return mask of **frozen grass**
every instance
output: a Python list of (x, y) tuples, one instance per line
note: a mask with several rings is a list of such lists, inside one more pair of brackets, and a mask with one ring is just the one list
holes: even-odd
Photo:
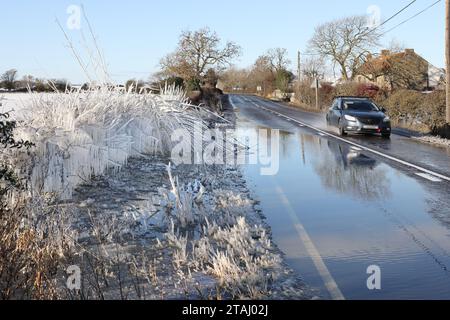
[(64, 199), (70, 199), (74, 187), (83, 182), (89, 181), (90, 177), (101, 175), (108, 169), (120, 170), (130, 157), (144, 154), (167, 153), (173, 148), (170, 136), (175, 129), (187, 128), (190, 133), (197, 122), (203, 125), (201, 111), (190, 106), (182, 90), (167, 86), (160, 96), (149, 93), (138, 94), (131, 89), (125, 93), (117, 89), (104, 86), (93, 90), (64, 93), (42, 94), (30, 93), (20, 114), (16, 116), (21, 125), (16, 133), (17, 137), (34, 142), (37, 146), (29, 159), (29, 155), (15, 154), (13, 158), (22, 170), (30, 173), (29, 189), (32, 194), (57, 193)]
[[(273, 247), (264, 227), (257, 225), (251, 226), (247, 221), (246, 216), (253, 206), (250, 200), (233, 191), (219, 190), (214, 191), (209, 194), (204, 194), (204, 187), (191, 188), (192, 183), (183, 188), (173, 182), (174, 187), (172, 191), (173, 197), (169, 198), (166, 206), (170, 212), (171, 226), (166, 235), (166, 240), (173, 249), (173, 264), (178, 271), (184, 274), (184, 279), (190, 279), (192, 271), (208, 274), (216, 278), (218, 284), (214, 293), (210, 292), (208, 298), (263, 299), (269, 297), (272, 282), (280, 275), (282, 268), (282, 260)], [(209, 203), (213, 210), (205, 210), (204, 205)], [(170, 181), (175, 181), (168, 167)], [(191, 236), (198, 233), (198, 239)], [(201, 196), (202, 200), (193, 201)], [(194, 185), (201, 183), (197, 181)]]
[(41, 198), (36, 197), (27, 201), (21, 200), (16, 202), (15, 208), (0, 208), (0, 299), (56, 299), (60, 297), (59, 290), (61, 285), (58, 281), (62, 271), (70, 258), (78, 254), (79, 250), (76, 246), (75, 233), (70, 227), (72, 218), (71, 211), (63, 206), (55, 205), (48, 205), (55, 199)]

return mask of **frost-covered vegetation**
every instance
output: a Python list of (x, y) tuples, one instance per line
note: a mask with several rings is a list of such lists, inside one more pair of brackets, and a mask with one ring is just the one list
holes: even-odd
[(103, 174), (107, 168), (118, 170), (127, 163), (129, 157), (144, 154), (166, 153), (170, 151), (172, 145), (170, 136), (174, 129), (193, 127), (195, 122), (201, 122), (201, 112), (189, 105), (183, 92), (173, 87), (166, 88), (161, 95), (146, 93), (138, 94), (131, 89), (124, 93), (117, 89), (104, 86), (88, 91), (81, 91), (66, 93), (41, 94), (31, 93), (27, 103), (17, 117), (21, 124), (16, 133), (17, 137), (32, 141), (37, 145), (31, 156), (14, 154), (14, 167), (29, 173), (29, 190), (33, 195), (52, 192), (57, 193), (63, 198), (70, 199), (74, 187), (84, 181), (89, 181), (89, 177)]
[[(17, 139), (13, 134), (17, 126), (17, 122), (10, 119), (9, 114), (0, 114), (0, 169), (0, 299), (13, 299), (26, 298), (47, 299), (55, 296), (52, 274), (59, 264), (68, 245), (66, 241), (68, 234), (61, 226), (65, 225), (65, 218), (60, 214), (57, 206), (48, 205), (53, 200), (39, 197), (28, 199), (22, 196), (26, 187), (14, 170), (14, 168), (8, 160), (8, 155), (24, 148), (28, 153), (34, 145), (30, 142)], [(13, 202), (10, 194), (16, 194)], [(43, 201), (47, 205), (42, 205)]]
[[(184, 93), (174, 88), (166, 88), (160, 96), (146, 93), (140, 94), (132, 91), (122, 92), (106, 85), (88, 91), (66, 92), (57, 92), (47, 95), (30, 93), (23, 101), (22, 111), (12, 119), (2, 119), (1, 126), (7, 134), (2, 132), (2, 149), (0, 154), (2, 186), (2, 210), (0, 264), (1, 294), (3, 298), (49, 298), (57, 296), (56, 276), (65, 270), (60, 268), (66, 259), (80, 254), (78, 236), (73, 229), (72, 207), (61, 204), (61, 200), (69, 200), (76, 186), (106, 172), (118, 172), (127, 162), (130, 157), (146, 154), (164, 154), (171, 149), (170, 133), (176, 128), (193, 126), (194, 122), (201, 121), (201, 113), (189, 105)], [(11, 187), (7, 185), (12, 181), (16, 183)], [(33, 141), (33, 146), (23, 141)]]
[[(273, 282), (278, 279), (283, 269), (280, 256), (276, 253), (265, 228), (258, 224), (252, 224), (256, 217), (251, 217), (254, 202), (241, 194), (234, 191), (228, 190), (207, 188), (198, 180), (182, 188), (171, 178), (172, 186), (171, 192), (167, 195), (165, 205), (167, 216), (170, 221), (170, 227), (166, 235), (166, 242), (174, 248), (173, 262), (177, 270), (185, 275), (184, 278), (194, 282), (192, 273), (202, 273), (212, 276), (217, 279), (217, 286), (207, 294), (215, 298), (260, 299), (270, 297)], [(171, 175), (169, 166), (169, 177)]]
[[(297, 298), (305, 296), (301, 288), (283, 278), (287, 271), (276, 248), (272, 245), (266, 228), (254, 209), (255, 203), (249, 196), (235, 168), (190, 166), (165, 170), (170, 158), (166, 156), (172, 147), (170, 136), (174, 129), (191, 128), (210, 116), (189, 104), (183, 93), (174, 88), (167, 88), (158, 95), (148, 93), (124, 92), (106, 86), (88, 91), (48, 94), (30, 94), (20, 113), (15, 116), (18, 121), (14, 131), (16, 140), (30, 140), (35, 144), (29, 148), (2, 150), (1, 159), (24, 188), (11, 188), (1, 197), (6, 205), (2, 212), (0, 264), (1, 293), (3, 298), (129, 299), (194, 298), (216, 299), (233, 298)], [(68, 290), (65, 283), (67, 266), (79, 265), (83, 274), (81, 290)]]
[[(173, 167), (166, 171), (163, 158), (133, 158), (120, 173), (99, 178), (88, 184), (79, 187), (74, 194), (75, 207), (73, 213), (78, 222), (72, 230), (76, 231), (83, 254), (76, 256), (73, 263), (81, 266), (84, 273), (82, 291), (69, 292), (75, 298), (103, 299), (217, 299), (244, 298), (264, 299), (303, 298), (308, 297), (300, 283), (283, 264), (280, 253), (271, 242), (267, 227), (256, 211), (257, 201), (252, 200), (245, 185), (236, 168), (214, 167), (193, 168), (189, 165)], [(153, 186), (161, 186), (155, 191)]]

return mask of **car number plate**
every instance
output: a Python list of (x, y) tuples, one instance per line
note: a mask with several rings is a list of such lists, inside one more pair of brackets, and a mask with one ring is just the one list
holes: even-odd
[(363, 128), (366, 129), (371, 129), (376, 130), (374, 129), (379, 129), (379, 127), (375, 125), (364, 125)]

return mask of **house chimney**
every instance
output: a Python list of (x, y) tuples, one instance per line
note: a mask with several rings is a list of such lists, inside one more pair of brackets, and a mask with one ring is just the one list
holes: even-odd
[(382, 56), (389, 56), (390, 54), (390, 50), (382, 50), (381, 53)]
[(415, 50), (413, 49), (405, 49), (405, 53), (408, 54), (414, 54), (415, 52)]

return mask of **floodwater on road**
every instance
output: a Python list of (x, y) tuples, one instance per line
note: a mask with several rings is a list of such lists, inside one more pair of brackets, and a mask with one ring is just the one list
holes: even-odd
[[(319, 290), (320, 296), (326, 299), (341, 297), (348, 299), (450, 299), (450, 229), (439, 217), (450, 217), (450, 212), (445, 192), (436, 192), (443, 185), (449, 190), (446, 182), (435, 186), (421, 180), (399, 168), (383, 162), (371, 155), (332, 138), (320, 136), (311, 130), (286, 126), (288, 130), (275, 121), (271, 128), (286, 130), (280, 132), (280, 170), (275, 176), (262, 176), (258, 165), (248, 165), (244, 167), (244, 175), (260, 201), (263, 212), (272, 229), (274, 241), (285, 254), (286, 261), (304, 280), (307, 284)], [(238, 134), (246, 136), (249, 132), (258, 130), (262, 127), (261, 122), (252, 118), (249, 112), (238, 112)], [(381, 272), (381, 290), (369, 290), (367, 282), (370, 275), (367, 271), (370, 266), (378, 266)], [(268, 127), (266, 118), (264, 127)], [(333, 285), (338, 287), (333, 292)]]

